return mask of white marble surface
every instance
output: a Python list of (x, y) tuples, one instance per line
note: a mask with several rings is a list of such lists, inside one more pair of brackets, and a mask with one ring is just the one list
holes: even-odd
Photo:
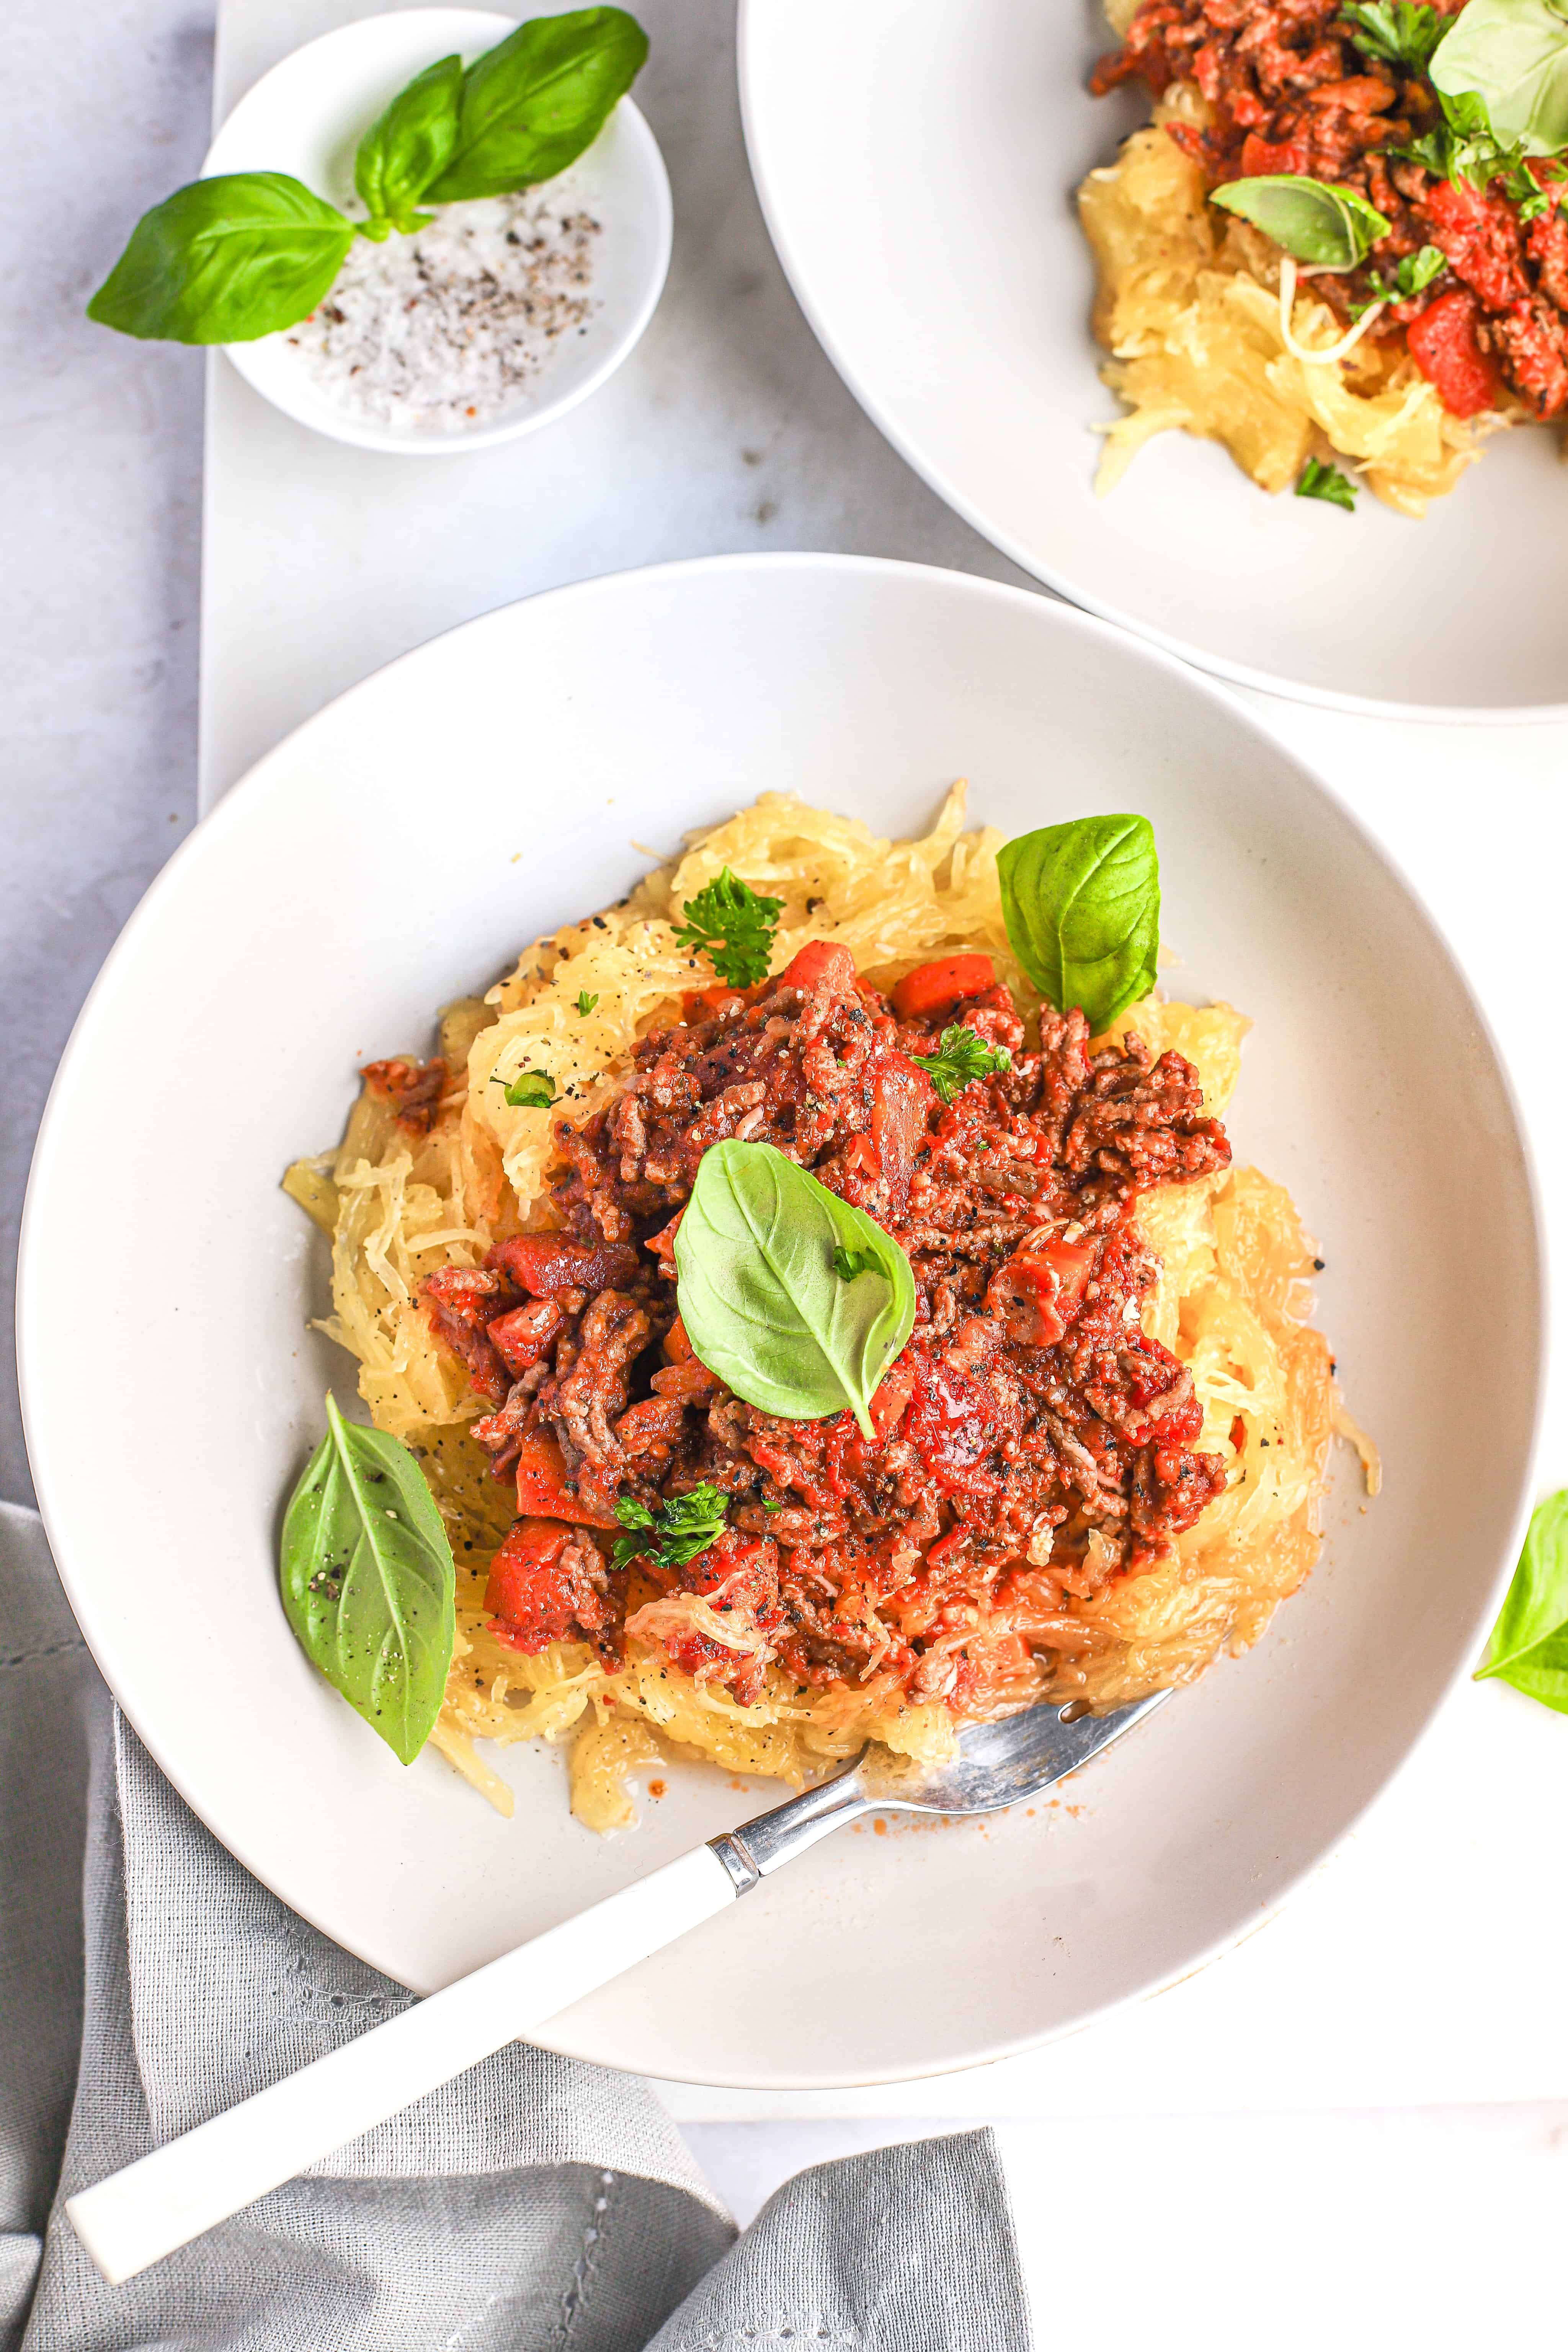
[[(1041, 2308), (1106, 2329), (1107, 2278), (1115, 2278), (1112, 2342), (1140, 2341), (1161, 2315), (1162, 2263), (1202, 2268), (1207, 2343), (1256, 2342), (1258, 2301), (1283, 2269), (1312, 2279), (1266, 2339), (1300, 2342), (1331, 2320), (1352, 2345), (1402, 2334), (1429, 2346), (1463, 2342), (1481, 2316), (1551, 2336), (1557, 2298), (1548, 2263), (1499, 2263), (1500, 2242), (1547, 2250), (1568, 2166), (1568, 2082), (1557, 1977), (1568, 1916), (1556, 1864), (1568, 1791), (1568, 1727), (1497, 1690), (1459, 1692), (1391, 1798), (1278, 1923), (1194, 1983), (1014, 2070), (864, 2096), (847, 2123), (808, 2101), (765, 2125), (704, 2093), (670, 2094), (738, 2203), (841, 2139), (903, 2136), (922, 2118), (1057, 2116), (1009, 2125), (1009, 2158)], [(213, 27), (202, 0), (94, 0), (89, 37), (63, 41), (56, 11), (13, 23), (4, 354), (6, 562), (0, 583), (8, 854), (0, 867), (0, 965), (14, 1041), (5, 1091), (4, 1210), (13, 1227), (37, 1110), (77, 1005), (122, 919), (195, 814), (195, 639), (202, 362), (194, 353), (126, 342), (87, 326), (80, 307), (139, 211), (195, 170), (207, 138)], [(727, 0), (647, 0), (655, 59), (637, 91), (668, 158), (678, 203), (675, 270), (644, 347), (607, 393), (531, 449), (476, 567), (411, 528), (405, 570), (367, 623), (346, 634), (312, 626), (312, 659), (268, 668), (276, 626), (266, 516), (247, 561), (215, 570), (212, 656), (249, 660), (255, 692), (232, 701), (205, 749), (211, 787), (220, 789), (280, 726), (417, 636), (531, 587), (662, 557), (759, 546), (837, 546), (1018, 576), (933, 499), (863, 420), (801, 321), (766, 244), (739, 145)], [(1561, 1155), (1554, 976), (1568, 730), (1393, 730), (1275, 704), (1267, 714), (1395, 847), (1459, 945), (1500, 1029), (1541, 1145)], [(319, 0), (230, 0), (225, 75), (238, 82), (319, 21)], [(0, 1421), (2, 1491), (28, 1492), (9, 1375)], [(1568, 1476), (1568, 1415), (1559, 1378), (1550, 1409), (1544, 1481)]]

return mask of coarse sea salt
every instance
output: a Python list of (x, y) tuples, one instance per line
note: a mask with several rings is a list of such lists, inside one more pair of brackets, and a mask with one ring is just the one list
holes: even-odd
[(458, 434), (500, 417), (531, 383), (563, 336), (585, 332), (595, 304), (590, 289), (599, 225), (558, 181), (546, 189), (449, 205), (414, 236), (393, 235), (380, 244), (358, 238), (326, 299), (287, 336), (320, 390), (338, 406), (364, 420), (414, 432)]

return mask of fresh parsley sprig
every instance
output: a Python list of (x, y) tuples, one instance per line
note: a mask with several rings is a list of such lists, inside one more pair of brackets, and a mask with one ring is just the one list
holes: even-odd
[(1332, 465), (1309, 458), (1295, 486), (1294, 495), (1300, 498), (1312, 499), (1335, 505), (1348, 511), (1354, 511), (1358, 485)]
[(752, 985), (766, 978), (783, 900), (760, 895), (725, 866), (718, 877), (686, 901), (676, 936), (679, 946), (705, 952), (721, 982), (737, 989)]
[(554, 1081), (548, 1073), (538, 1069), (531, 1069), (521, 1074), (506, 1087), (504, 1098), (508, 1106), (513, 1108), (549, 1108), (557, 1097)]
[(599, 993), (581, 991), (576, 1000), (576, 1009), (580, 1017), (587, 1017), (594, 1010), (600, 1000)]
[(1417, 0), (1347, 0), (1341, 12), (1352, 44), (1369, 58), (1424, 72), (1454, 20)]
[(1007, 1049), (989, 1046), (971, 1027), (954, 1024), (942, 1031), (937, 1053), (930, 1056), (914, 1055), (909, 1057), (930, 1076), (934, 1090), (942, 1103), (951, 1105), (956, 1095), (974, 1080), (1011, 1068), (1013, 1060)]
[(618, 1538), (614, 1547), (615, 1564), (623, 1569), (639, 1557), (648, 1557), (666, 1568), (678, 1569), (709, 1548), (724, 1529), (730, 1496), (717, 1486), (701, 1482), (688, 1492), (661, 1501), (655, 1511), (634, 1496), (623, 1496), (615, 1504), (616, 1516), (624, 1527), (637, 1531)]

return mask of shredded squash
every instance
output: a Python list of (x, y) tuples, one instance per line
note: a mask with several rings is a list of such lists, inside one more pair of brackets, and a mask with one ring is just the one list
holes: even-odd
[[(1153, 124), (1130, 136), (1114, 164), (1090, 173), (1079, 190), (1079, 215), (1098, 267), (1095, 335), (1111, 355), (1101, 374), (1131, 413), (1097, 429), (1107, 436), (1096, 487), (1102, 496), (1117, 486), (1140, 447), (1157, 435), (1175, 428), (1221, 442), (1260, 488), (1277, 493), (1292, 484), (1309, 457), (1344, 460), (1380, 499), (1408, 517), (1423, 516), (1430, 500), (1450, 491), (1489, 434), (1512, 420), (1498, 412), (1467, 422), (1453, 417), (1404, 349), (1363, 340), (1342, 360), (1312, 364), (1291, 354), (1281, 328), (1279, 248), (1250, 225), (1207, 204), (1201, 172), (1162, 128), (1173, 118), (1201, 123), (1206, 110), (1194, 84), (1177, 84), (1155, 105)], [(1332, 312), (1300, 283), (1289, 314), (1293, 338), (1309, 352), (1329, 351), (1343, 332)]]
[[(683, 902), (725, 866), (785, 904), (773, 957), (776, 970), (814, 937), (843, 941), (868, 977), (884, 985), (942, 950), (986, 951), (1026, 1010), (1036, 1004), (1002, 922), (994, 831), (964, 832), (963, 786), (955, 787), (928, 835), (897, 843), (787, 795), (768, 794), (646, 878), (626, 902), (535, 943), (486, 1000), (447, 1008), (441, 1028), (450, 1083), (427, 1137), (412, 1145), (385, 1105), (362, 1096), (338, 1152), (296, 1164), (287, 1187), (332, 1234), (332, 1313), (323, 1327), (358, 1359), (361, 1392), (376, 1423), (413, 1445), (452, 1536), (458, 1565), (458, 1640), (436, 1748), (505, 1812), (511, 1794), (474, 1743), (570, 1739), (573, 1809), (595, 1830), (629, 1826), (628, 1772), (668, 1753), (798, 1784), (875, 1739), (890, 1757), (934, 1763), (954, 1752), (955, 1721), (942, 1702), (911, 1703), (891, 1674), (872, 1671), (857, 1688), (808, 1689), (773, 1665), (763, 1697), (750, 1706), (675, 1668), (657, 1639), (673, 1610), (715, 1639), (734, 1641), (705, 1601), (689, 1594), (661, 1598), (632, 1619), (626, 1664), (612, 1672), (582, 1643), (523, 1656), (487, 1630), (487, 1568), (512, 1517), (512, 1496), (464, 1426), (481, 1408), (418, 1308), (417, 1284), (440, 1265), (478, 1265), (495, 1239), (526, 1226), (548, 1177), (551, 1122), (506, 1107), (503, 1087), (522, 1069), (548, 1069), (568, 1110), (584, 1111), (605, 1096), (637, 1036), (675, 1014), (694, 967), (674, 937)], [(1105, 1708), (1198, 1674), (1222, 1650), (1246, 1647), (1309, 1570), (1320, 1544), (1313, 1519), (1331, 1435), (1342, 1424), (1325, 1341), (1305, 1325), (1312, 1249), (1283, 1190), (1245, 1169), (1143, 1197), (1137, 1213), (1165, 1269), (1145, 1308), (1146, 1328), (1190, 1364), (1205, 1414), (1201, 1444), (1231, 1465), (1230, 1484), (1168, 1559), (1053, 1619), (1043, 1655), (1029, 1654), (1015, 1620), (954, 1633), (973, 1655), (991, 1645), (997, 1712), (1056, 1693)], [(1209, 1111), (1222, 1113), (1237, 1080), (1246, 1020), (1225, 1004), (1200, 1009), (1150, 1000), (1123, 1017), (1155, 1052), (1173, 1045), (1197, 1066)]]

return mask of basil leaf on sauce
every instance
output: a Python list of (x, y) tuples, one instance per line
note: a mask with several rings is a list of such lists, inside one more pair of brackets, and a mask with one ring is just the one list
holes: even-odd
[[(909, 1338), (915, 1314), (914, 1277), (903, 1251), (869, 1216), (843, 1202), (771, 1144), (729, 1139), (706, 1150), (674, 1240), (679, 1314), (697, 1357), (738, 1395), (761, 1410), (787, 1419), (820, 1420), (849, 1409), (865, 1435), (872, 1435), (868, 1406), (880, 1380)], [(837, 1252), (871, 1260), (869, 1267), (847, 1281), (835, 1269)]]
[(1474, 1678), (1500, 1678), (1556, 1711), (1568, 1713), (1568, 1490), (1543, 1500), (1532, 1515), (1516, 1572), (1491, 1635), (1487, 1658)]
[(1159, 866), (1152, 827), (1142, 815), (1115, 814), (1071, 821), (1017, 837), (1004, 845), (996, 861), (1008, 939), (1032, 982), (1059, 1012), (1081, 1006), (1093, 1034), (1100, 1034), (1123, 1009), (1149, 992), (1155, 982), (1160, 916)]
[(635, 18), (618, 7), (594, 7), (555, 16), (532, 18), (468, 68), (463, 79), (458, 135), (451, 156), (438, 178), (423, 192), (427, 201), (438, 204), (508, 194), (554, 177), (590, 145), (648, 56), (648, 38)]
[(1390, 231), (1389, 220), (1352, 190), (1297, 174), (1275, 174), (1236, 180), (1213, 191), (1210, 201), (1247, 219), (1299, 261), (1333, 272), (1348, 271), (1362, 264), (1373, 244)]
[(399, 1441), (375, 1429), (345, 1422), (329, 1394), (326, 1433), (294, 1491), (285, 1517), (280, 1549), (280, 1589), (288, 1622), (314, 1664), (406, 1765), (423, 1748), (442, 1705), (455, 1638), (455, 1575), (451, 1548), (440, 1515), (412, 1454)]
[(435, 62), (399, 92), (360, 142), (354, 163), (355, 187), (371, 217), (361, 231), (378, 242), (391, 228), (411, 234), (429, 218), (416, 210), (421, 197), (447, 164), (457, 142), (464, 71), (461, 58), (455, 54)]
[(1553, 154), (1568, 145), (1568, 0), (1468, 0), (1434, 57), (1428, 68), (1434, 86), (1450, 101), (1470, 96), (1479, 101), (1496, 142), (1535, 156)]
[(250, 172), (197, 180), (144, 215), (111, 272), (87, 307), (89, 319), (132, 336), (206, 344), (249, 341), (283, 329), (307, 316), (329, 290), (354, 238), (354, 226), (298, 180), (286, 173)]

